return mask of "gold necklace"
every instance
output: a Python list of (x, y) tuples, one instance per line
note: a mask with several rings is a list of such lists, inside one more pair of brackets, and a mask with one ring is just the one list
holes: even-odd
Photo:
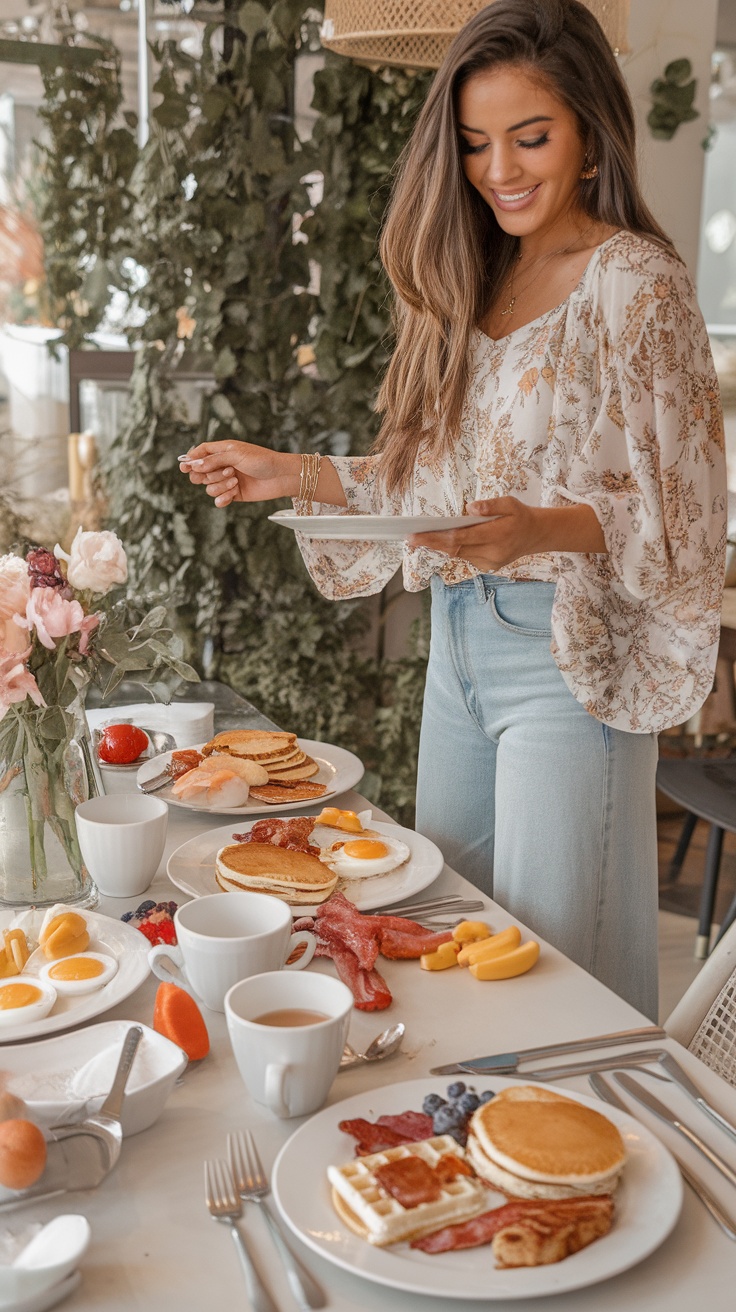
[[(518, 252), (509, 279), (509, 290), (512, 294), (509, 302), (506, 308), (500, 311), (500, 317), (507, 317), (513, 312), (519, 295), (530, 286), (536, 276), (536, 270), (533, 277), (524, 284), (519, 293), (513, 294), (514, 275), (516, 270), (515, 266), (521, 261), (522, 251)], [(595, 225), (591, 224), (569, 244), (565, 247), (553, 251), (543, 258), (540, 265), (542, 267), (553, 258), (570, 252), (577, 242), (583, 240)]]

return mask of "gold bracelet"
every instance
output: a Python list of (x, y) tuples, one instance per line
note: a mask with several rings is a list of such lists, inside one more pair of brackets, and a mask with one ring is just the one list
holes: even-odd
[(304, 453), (301, 457), (300, 477), (298, 495), (296, 499), (296, 509), (298, 515), (307, 515), (312, 513), (312, 504), (315, 497), (319, 476), (322, 456), (318, 453)]

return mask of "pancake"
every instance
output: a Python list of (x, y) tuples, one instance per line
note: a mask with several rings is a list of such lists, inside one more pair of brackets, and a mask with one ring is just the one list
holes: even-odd
[(218, 851), (216, 858), (216, 879), (219, 886), (229, 891), (243, 890), (270, 893), (292, 903), (312, 904), (325, 900), (335, 888), (338, 877), (315, 857), (310, 854), (279, 847), (272, 844), (247, 843), (229, 845)]
[[(309, 779), (319, 771), (319, 765), (312, 758), (305, 756), (303, 762), (281, 769), (274, 766), (268, 766), (268, 781), (277, 784), (289, 784)], [(267, 780), (257, 781), (265, 784)]]
[(208, 756), (214, 753), (232, 754), (261, 762), (271, 760), (276, 760), (291, 753), (297, 747), (296, 734), (278, 731), (244, 730), (234, 730), (218, 734), (201, 748), (203, 755)]
[(493, 1186), (512, 1196), (531, 1198), (562, 1198), (585, 1194), (612, 1193), (625, 1161), (625, 1150), (618, 1128), (601, 1113), (565, 1097), (533, 1086), (522, 1086), (505, 1090), (475, 1112), (469, 1125), (468, 1156), (476, 1172)]
[(312, 800), (322, 797), (327, 791), (327, 785), (305, 781), (294, 781), (281, 784), (273, 782), (260, 786), (250, 788), (250, 799), (262, 801), (271, 805), (282, 805), (298, 801)]

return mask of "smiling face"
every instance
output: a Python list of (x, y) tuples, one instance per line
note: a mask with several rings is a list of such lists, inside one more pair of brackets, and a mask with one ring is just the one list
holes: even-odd
[(492, 210), (502, 230), (520, 239), (567, 233), (570, 224), (580, 220), (580, 175), (586, 154), (577, 117), (554, 93), (550, 86), (520, 66), (505, 65), (473, 74), (461, 87), (457, 101), (457, 121), (465, 175)]

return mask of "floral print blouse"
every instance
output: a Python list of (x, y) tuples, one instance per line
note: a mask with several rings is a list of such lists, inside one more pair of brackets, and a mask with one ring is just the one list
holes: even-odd
[[(560, 506), (573, 501), (592, 506), (601, 524), (609, 554), (549, 553), (521, 558), (499, 572), (510, 579), (555, 581), (551, 652), (570, 690), (592, 715), (610, 726), (634, 732), (654, 732), (685, 721), (702, 703), (711, 687), (718, 645), (726, 534), (726, 482), (722, 412), (707, 334), (688, 272), (678, 258), (649, 240), (621, 231), (597, 247), (576, 289), (564, 303), (496, 342), (478, 331), (473, 344), (471, 379), (457, 444), (449, 459), (420, 449), (409, 491), (389, 496), (380, 481), (380, 456), (332, 458), (348, 499), (345, 513), (458, 515), (469, 501), (512, 494), (531, 506)], [(435, 572), (449, 585), (478, 574), (474, 566), (425, 549), (412, 550), (401, 544), (308, 540), (298, 535), (303, 558), (320, 592), (332, 599), (378, 593), (402, 563), (405, 585), (410, 592), (425, 588)]]

